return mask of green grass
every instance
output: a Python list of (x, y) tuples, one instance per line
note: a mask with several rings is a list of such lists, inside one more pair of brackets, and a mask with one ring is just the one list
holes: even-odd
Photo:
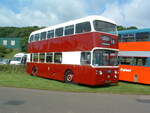
[(134, 84), (121, 82), (117, 85), (109, 86), (90, 87), (82, 85), (72, 84), (68, 84), (58, 81), (47, 79), (42, 78), (38, 77), (31, 76), (26, 73), (22, 71), (17, 71), (11, 70), (13, 71), (0, 71), (0, 87), (9, 87), (26, 88), (37, 89), (48, 90), (59, 91), (76, 92), (81, 92), (98, 93), (105, 93), (122, 94), (139, 94), (150, 95), (150, 86), (146, 85)]

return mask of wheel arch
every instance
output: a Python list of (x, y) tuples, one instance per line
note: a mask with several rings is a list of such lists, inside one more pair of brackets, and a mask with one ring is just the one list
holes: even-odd
[(73, 73), (72, 69), (69, 68), (65, 70), (64, 73), (64, 77), (68, 71), (71, 71), (74, 75), (74, 71)]

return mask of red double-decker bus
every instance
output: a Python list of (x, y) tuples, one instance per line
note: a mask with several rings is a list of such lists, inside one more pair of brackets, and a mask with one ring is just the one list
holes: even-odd
[(36, 31), (32, 32), (29, 38), (28, 47), (28, 51), (31, 56), (31, 61), (27, 63), (27, 72), (32, 75), (47, 78), (63, 81), (69, 83), (76, 83), (94, 86), (94, 85), (98, 85), (109, 84), (118, 82), (118, 65), (117, 61), (118, 51), (118, 41), (116, 25), (113, 21), (103, 17), (99, 16), (89, 16), (84, 18), (83, 18), (57, 25), (49, 27)]

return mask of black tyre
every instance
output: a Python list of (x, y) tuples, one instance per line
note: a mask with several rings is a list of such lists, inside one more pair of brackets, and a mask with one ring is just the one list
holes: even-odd
[(32, 70), (32, 74), (33, 76), (37, 76), (38, 74), (38, 68), (37, 67), (33, 67)]
[(65, 72), (65, 82), (67, 83), (71, 83), (73, 80), (74, 75), (72, 71), (70, 70), (69, 70)]

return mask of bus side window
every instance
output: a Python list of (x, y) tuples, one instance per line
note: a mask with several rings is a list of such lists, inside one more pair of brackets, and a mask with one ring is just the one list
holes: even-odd
[(48, 30), (47, 37), (48, 38), (53, 38), (54, 36), (54, 30), (50, 30), (49, 32)]
[(135, 65), (140, 66), (145, 66), (147, 63), (147, 58), (145, 57), (136, 57), (134, 58), (135, 62)]
[(34, 35), (31, 35), (29, 39), (29, 43), (34, 41)]
[(55, 37), (63, 36), (63, 27), (59, 28), (58, 27), (55, 31)]
[(48, 63), (52, 63), (53, 61), (53, 53), (47, 53), (46, 56), (46, 62)]
[(89, 52), (82, 52), (81, 55), (81, 61), (80, 61), (82, 65), (87, 65), (91, 64), (91, 53)]
[(120, 57), (119, 60), (121, 65), (133, 65), (133, 58), (131, 57)]
[(149, 39), (149, 32), (143, 32), (139, 33), (136, 33), (136, 41), (148, 41)]
[(38, 59), (38, 55), (39, 57), (38, 53), (34, 53), (33, 58), (33, 62), (38, 62), (39, 60)]
[(80, 23), (76, 24), (76, 33), (80, 33), (89, 32), (91, 31), (91, 27), (90, 22), (82, 22), (84, 23)]
[(150, 57), (147, 57), (146, 61), (147, 59), (146, 63), (146, 66), (150, 67)]
[(62, 53), (54, 53), (54, 63), (62, 63)]
[(45, 53), (40, 53), (39, 58), (39, 62), (45, 62)]
[(134, 42), (135, 40), (135, 34), (123, 34), (122, 37), (122, 42)]
[(65, 29), (65, 35), (69, 35), (74, 34), (74, 25), (69, 25), (71, 26), (66, 26)]
[(39, 41), (40, 37), (39, 34), (35, 34), (34, 42), (35, 41)]
[(45, 40), (46, 38), (46, 32), (42, 32), (41, 35), (41, 40)]

